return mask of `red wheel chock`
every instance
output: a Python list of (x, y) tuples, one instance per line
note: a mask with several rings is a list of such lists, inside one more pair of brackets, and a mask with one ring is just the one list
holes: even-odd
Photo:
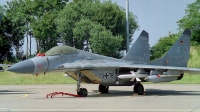
[(51, 97), (52, 98), (56, 95), (57, 95), (61, 94), (62, 96), (65, 95), (77, 97), (83, 97), (80, 95), (74, 94), (63, 92), (54, 92), (49, 94), (48, 95), (47, 93), (46, 98)]

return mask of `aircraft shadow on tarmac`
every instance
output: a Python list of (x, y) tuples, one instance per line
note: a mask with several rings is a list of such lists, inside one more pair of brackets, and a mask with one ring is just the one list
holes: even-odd
[[(138, 95), (141, 96), (178, 96), (182, 95), (187, 96), (198, 96), (200, 95), (200, 91), (182, 91), (170, 90), (154, 89), (146, 89), (145, 94), (143, 95)], [(93, 91), (88, 93), (90, 94), (86, 97), (113, 97), (130, 96), (138, 96), (134, 94), (133, 95), (133, 91), (117, 90), (109, 90), (109, 93), (105, 94), (97, 94), (98, 92), (98, 90), (91, 90)], [(42, 94), (40, 93), (34, 93), (33, 91), (21, 90), (0, 90), (0, 95), (18, 94)], [(56, 96), (53, 97), (60, 97), (60, 95)], [(61, 96), (62, 98), (65, 96)], [(65, 98), (69, 98), (71, 97), (67, 97)]]
[[(98, 94), (98, 90), (92, 90), (92, 92), (88, 92), (88, 96), (87, 96), (88, 98), (99, 97), (118, 97), (129, 96), (136, 97), (140, 96), (138, 97), (153, 96), (198, 96), (200, 95), (200, 91), (180, 91), (168, 90), (152, 89), (146, 89), (146, 91), (144, 95), (139, 95), (135, 94), (131, 91), (117, 90), (109, 90), (109, 93), (103, 94)], [(69, 99), (73, 98), (77, 98), (77, 97), (62, 95), (64, 96), (60, 95), (56, 95), (52, 97), (55, 98), (65, 98)], [(36, 93), (32, 93), (25, 92), (21, 93), (13, 93), (16, 94), (34, 94)], [(37, 99), (46, 99), (46, 97), (42, 97), (44, 98), (34, 98)], [(41, 94), (42, 93), (38, 93), (36, 94)], [(50, 95), (49, 98), (51, 98)]]
[[(182, 95), (187, 96), (198, 96), (200, 95), (200, 91), (182, 91), (168, 90), (152, 89), (146, 89), (146, 91), (144, 95), (138, 95), (141, 96), (172, 96), (170, 95), (174, 96), (178, 96)], [(135, 96), (135, 95), (132, 91), (116, 90), (109, 90), (109, 93), (105, 94), (94, 94), (98, 92), (97, 90), (93, 90), (93, 93), (91, 94), (89, 93), (88, 97), (113, 97), (128, 96)]]
[(170, 95), (177, 96), (183, 95), (186, 96), (199, 96), (200, 95), (200, 91), (182, 91), (168, 90), (153, 89), (146, 89), (146, 96), (172, 96)]
[[(131, 96), (139, 96), (143, 97), (148, 96), (198, 96), (200, 95), (200, 91), (182, 91), (168, 90), (152, 89), (146, 89), (146, 91), (144, 95), (137, 95), (132, 92), (132, 91), (116, 90), (109, 90), (109, 93), (103, 94), (97, 94), (98, 92), (98, 90), (92, 90), (92, 92), (89, 92), (88, 96), (86, 97), (116, 97)], [(54, 96), (54, 98), (75, 98), (73, 97), (68, 97), (67, 95), (67, 97), (59, 95), (58, 96)]]
[(0, 90), (0, 95), (4, 95), (15, 94), (36, 94), (30, 91), (20, 90), (19, 90)]

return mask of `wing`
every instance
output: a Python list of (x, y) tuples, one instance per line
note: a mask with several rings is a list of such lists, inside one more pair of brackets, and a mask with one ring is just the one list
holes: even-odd
[(198, 68), (191, 68), (183, 67), (167, 66), (161, 66), (153, 65), (137, 64), (131, 64), (123, 62), (112, 61), (106, 60), (79, 60), (81, 61), (77, 61), (72, 63), (66, 63), (58, 66), (53, 69), (59, 70), (60, 68), (61, 70), (64, 69), (68, 70), (73, 69), (77, 70), (94, 69), (98, 69), (115, 68), (125, 68), (136, 69), (140, 69), (157, 70), (173, 70), (182, 71), (188, 73), (196, 74), (200, 74), (200, 69)]
[[(99, 70), (114, 69), (118, 69), (118, 74), (117, 76), (119, 80), (130, 81), (134, 81), (135, 79), (138, 81), (160, 82), (167, 82), (180, 79), (182, 78), (184, 72), (194, 74), (200, 74), (200, 69), (196, 68), (179, 67), (171, 66), (159, 66), (155, 65), (135, 64), (131, 64), (127, 62), (116, 61), (106, 60), (80, 60), (73, 63), (66, 63), (59, 66), (54, 69), (66, 71), (68, 73), (75, 79), (77, 79), (76, 76), (76, 71), (81, 71), (87, 77), (92, 81), (95, 83), (97, 83), (101, 82), (101, 79), (93, 74), (90, 70)], [(126, 72), (123, 71), (125, 70)], [(71, 70), (71, 74), (70, 72)]]
[(107, 60), (80, 60), (76, 61), (72, 63), (68, 63), (62, 64), (54, 68), (54, 70), (62, 70), (71, 71), (69, 70), (75, 71), (80, 70), (95, 69), (101, 69), (114, 68), (118, 68), (120, 64), (120, 62), (111, 61)]
[[(108, 60), (79, 60), (77, 61), (76, 61), (72, 63), (66, 63), (58, 66), (53, 69), (55, 70), (62, 71), (66, 72), (69, 76), (76, 80), (78, 80), (77, 73), (76, 75), (77, 71), (81, 72), (82, 76), (83, 75), (81, 80), (83, 80), (85, 82), (90, 83), (91, 80), (94, 83), (98, 84), (102, 82), (102, 79), (97, 75), (99, 72), (100, 71), (114, 70), (119, 67), (119, 63), (114, 61)], [(85, 78), (86, 76), (88, 78)], [(84, 75), (85, 77), (83, 77)]]
[(119, 67), (124, 68), (134, 68), (147, 69), (162, 70), (177, 70), (182, 71), (187, 73), (200, 74), (200, 69), (198, 68), (192, 68), (182, 67), (168, 66), (163, 66), (149, 65), (145, 65), (133, 64), (135, 65), (132, 64), (130, 65), (122, 65)]

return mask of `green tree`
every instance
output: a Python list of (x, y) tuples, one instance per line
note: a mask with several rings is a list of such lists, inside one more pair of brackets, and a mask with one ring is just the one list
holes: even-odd
[(165, 37), (161, 37), (156, 44), (152, 47), (151, 46), (150, 53), (151, 55), (150, 59), (151, 61), (161, 57), (162, 56), (167, 52), (178, 38), (179, 36), (179, 34), (173, 34), (169, 33), (169, 35)]
[(91, 37), (90, 40), (92, 51), (95, 53), (101, 54), (107, 56), (111, 56), (116, 58), (119, 57), (119, 53), (117, 52), (121, 46), (121, 43), (123, 39), (121, 35), (115, 36), (113, 35), (111, 31), (107, 30), (106, 29), (105, 27), (100, 24), (94, 24), (92, 30), (90, 32)]
[(107, 30), (106, 29), (106, 28), (99, 23), (95, 23), (91, 21), (88, 19), (81, 19), (80, 21), (75, 24), (75, 28), (73, 30), (74, 37), (73, 38), (75, 39), (77, 48), (87, 50), (85, 51), (89, 51), (89, 50), (91, 46), (91, 50), (95, 53), (101, 54), (103, 55), (115, 57), (119, 57), (119, 54), (115, 51), (118, 51), (121, 45), (122, 39), (123, 41), (122, 36), (118, 35), (119, 36), (114, 36), (111, 31)]
[[(64, 9), (60, 11), (57, 18), (56, 17), (57, 31), (61, 35), (63, 43), (64, 43), (70, 46), (74, 46), (78, 48), (83, 48), (83, 46), (75, 46), (75, 42), (73, 38), (74, 34), (73, 33), (73, 29), (75, 28), (75, 24), (81, 20), (82, 19), (87, 19), (91, 20), (91, 19), (95, 14), (95, 8), (93, 4), (93, 2), (86, 1), (86, 2), (83, 0), (77, 0), (75, 1), (70, 3), (66, 5)], [(78, 44), (76, 45), (80, 45), (82, 44)]]
[(9, 41), (12, 46), (15, 50), (16, 52), (16, 56), (18, 59), (22, 59), (23, 49), (24, 40), (25, 26), (24, 28), (25, 24), (25, 21), (24, 16), (20, 13), (20, 9), (18, 7), (22, 4), (16, 0), (14, 0), (10, 2), (7, 2), (7, 6), (6, 4), (5, 7), (6, 10), (3, 22), (4, 22), (4, 31), (9, 39)]
[(32, 29), (33, 35), (37, 41), (37, 43), (39, 51), (45, 52), (46, 51), (52, 47), (56, 45), (59, 40), (60, 36), (56, 31), (56, 26), (54, 20), (57, 16), (58, 12), (67, 4), (68, 0), (34, 0), (32, 3), (32, 4), (31, 8), (28, 9), (32, 11), (32, 16), (30, 25)]
[(6, 35), (3, 34), (5, 33), (1, 30), (4, 28), (0, 27), (0, 50), (1, 48), (0, 53), (0, 63), (3, 63), (5, 59), (6, 60), (11, 62), (12, 60), (13, 62), (12, 51), (12, 46), (10, 45), (9, 40), (6, 36)]
[(79, 22), (75, 23), (75, 28), (73, 30), (73, 36), (74, 34), (73, 38), (74, 38), (76, 42), (75, 41), (76, 46), (78, 49), (82, 49), (86, 51), (89, 51), (89, 40), (91, 37), (90, 32), (94, 25), (94, 23), (88, 19), (81, 19)]
[[(18, 1), (20, 5), (18, 6), (19, 12), (17, 13), (21, 13), (20, 14), (24, 20), (25, 24), (24, 29), (25, 29), (26, 41), (27, 41), (26, 44), (26, 60), (28, 57), (28, 52), (29, 54), (30, 59), (31, 57), (31, 47), (32, 43), (31, 42), (32, 34), (32, 30), (31, 30), (32, 28), (30, 26), (33, 9), (32, 11), (32, 1), (30, 0), (20, 0)], [(28, 45), (28, 44), (30, 44), (29, 48)]]
[[(4, 19), (2, 18), (4, 20), (1, 20), (0, 29), (0, 63), (2, 63), (5, 61), (3, 60), (12, 61), (13, 57), (12, 56), (12, 46), (9, 41), (9, 37), (10, 36), (6, 35), (5, 28), (7, 24), (6, 23)], [(0, 15), (4, 17), (5, 10), (3, 6), (0, 5)]]
[[(116, 3), (112, 3), (111, 0), (108, 0), (108, 1), (100, 3), (94, 16), (92, 19), (92, 20), (96, 21), (106, 27), (106, 29), (110, 30), (114, 36), (116, 36), (121, 35), (123, 38), (123, 40), (121, 44), (120, 50), (126, 50), (126, 31), (126, 16), (125, 9), (121, 7), (119, 7)], [(131, 12), (129, 12), (129, 36), (130, 42), (132, 41), (131, 38), (133, 34), (139, 27), (139, 26), (136, 20), (138, 18)]]
[(181, 19), (177, 22), (180, 30), (181, 31), (186, 30), (184, 29), (189, 28), (192, 32), (191, 38), (191, 42), (193, 45), (198, 44), (200, 44), (200, 0), (196, 0), (194, 3), (188, 4), (187, 9), (186, 7), (185, 13), (186, 15)]
[[(75, 1), (68, 4), (65, 7), (62, 11), (60, 11), (56, 20), (57, 28), (58, 33), (60, 33), (63, 41), (66, 44), (70, 46), (74, 46), (77, 48), (85, 49), (84, 42), (86, 42), (87, 43), (92, 37), (90, 33), (93, 28), (92, 24), (93, 25), (97, 24), (96, 25), (100, 24), (108, 31), (103, 31), (106, 32), (111, 32), (106, 35), (103, 36), (112, 36), (109, 38), (119, 37), (121, 34), (122, 40), (123, 41), (119, 40), (119, 41), (121, 45), (118, 46), (118, 44), (113, 44), (113, 46), (118, 47), (117, 50), (125, 50), (126, 48), (126, 27), (125, 10), (117, 5), (117, 4), (113, 3), (110, 1), (105, 1), (101, 2), (100, 0), (75, 0)], [(129, 17), (130, 23), (130, 38), (136, 29), (138, 29), (138, 25), (136, 20), (136, 16), (134, 16), (131, 12)], [(93, 46), (91, 46), (91, 49), (94, 50)], [(110, 42), (112, 41), (108, 41), (108, 43)], [(112, 47), (108, 48), (112, 49)], [(117, 54), (117, 51), (113, 51), (116, 52)], [(76, 42), (81, 42), (79, 43)]]

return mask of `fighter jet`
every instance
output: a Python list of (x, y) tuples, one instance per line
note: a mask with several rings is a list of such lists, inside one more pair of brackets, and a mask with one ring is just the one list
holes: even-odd
[(142, 32), (137, 40), (128, 52), (122, 59), (118, 59), (110, 57), (100, 55), (76, 49), (72, 47), (66, 46), (58, 46), (54, 47), (45, 53), (45, 56), (34, 57), (34, 58), (17, 63), (9, 68), (8, 71), (25, 74), (36, 74), (50, 72), (64, 72), (77, 81), (77, 94), (86, 97), (88, 93), (86, 88), (81, 88), (81, 82), (99, 84), (99, 92), (103, 93), (107, 93), (109, 89), (109, 86), (130, 86), (134, 85), (134, 93), (140, 94), (144, 94), (144, 88), (141, 82), (166, 82), (171, 81), (178, 80), (182, 78), (184, 72), (193, 73), (200, 73), (200, 69), (194, 68), (187, 68), (187, 62), (189, 58), (190, 42), (190, 37), (191, 33), (189, 30), (185, 30), (182, 35), (175, 43), (167, 53), (164, 57), (157, 60), (149, 63), (149, 54), (148, 33), (144, 31)]
[(0, 66), (0, 72), (3, 72), (4, 71), (3, 67)]
[(11, 66), (12, 65), (4, 64), (0, 64), (0, 72), (3, 72), (4, 71), (3, 67), (7, 68)]
[[(58, 46), (54, 47), (45, 53), (45, 55), (41, 56), (35, 57), (31, 59), (20, 62), (12, 66), (7, 70), (10, 71), (22, 74), (37, 74), (49, 72), (64, 72), (67, 74), (63, 76), (69, 76), (78, 81), (78, 94), (81, 94), (83, 90), (80, 87), (80, 82), (83, 81), (89, 83), (95, 83), (100, 84), (99, 87), (99, 92), (104, 93), (108, 92), (107, 83), (111, 83), (112, 84), (117, 77), (116, 71), (119, 74), (117, 70), (118, 66), (123, 63), (127, 63), (129, 64), (133, 63), (140, 64), (146, 64), (148, 63), (150, 59), (149, 52), (149, 36), (147, 32), (146, 31), (142, 31), (142, 32), (130, 49), (126, 56), (121, 59), (117, 59), (96, 54), (76, 49), (72, 47), (66, 46)], [(83, 64), (87, 64), (89, 67), (90, 63), (92, 67), (94, 63), (98, 63), (93, 67), (93, 69), (90, 69), (84, 68)], [(60, 67), (64, 67), (64, 65), (71, 67), (66, 69)], [(95, 68), (95, 66), (102, 66), (102, 67)], [(110, 65), (110, 68), (106, 67)], [(107, 91), (104, 90), (107, 88)], [(104, 68), (103, 66), (104, 64), (105, 66)], [(79, 68), (82, 67), (83, 65), (83, 68)], [(121, 69), (120, 74), (122, 71)], [(94, 74), (92, 73), (95, 72)]]

